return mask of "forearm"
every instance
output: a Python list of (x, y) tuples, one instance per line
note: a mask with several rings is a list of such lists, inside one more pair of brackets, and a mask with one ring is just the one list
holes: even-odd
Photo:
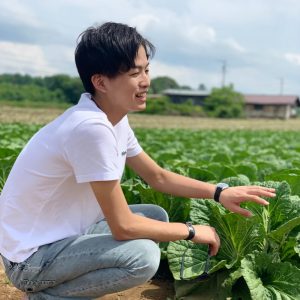
[[(189, 231), (186, 224), (180, 223), (173, 223), (163, 222), (151, 219), (141, 216), (132, 214), (129, 218), (129, 225), (123, 235), (116, 238), (120, 240), (143, 239), (141, 238), (153, 240), (157, 242), (164, 242), (171, 241), (182, 240), (186, 239), (189, 235)], [(210, 255), (216, 255), (220, 246), (220, 240), (214, 228), (204, 225), (194, 225), (195, 235), (191, 240), (196, 243), (208, 244), (210, 249)]]
[[(117, 240), (148, 239), (156, 241), (173, 241), (186, 239), (189, 235), (189, 230), (185, 223), (170, 223), (156, 220), (135, 214), (130, 210), (127, 203), (118, 180), (111, 181), (90, 182), (93, 191), (105, 216), (112, 233), (113, 237)], [(212, 255), (216, 254), (220, 243), (217, 235), (215, 231), (212, 227), (203, 225), (194, 225), (195, 235), (192, 240), (196, 243), (204, 243), (212, 246)], [(180, 176), (174, 179), (180, 180), (181, 180)], [(176, 184), (176, 180), (169, 185)], [(193, 196), (193, 194), (189, 194), (186, 196)]]
[(107, 221), (113, 235), (116, 240), (126, 240), (144, 238), (159, 241), (172, 241), (184, 239), (187, 237), (189, 232), (187, 226), (183, 223), (170, 223), (156, 220), (135, 214), (129, 208), (121, 188), (119, 181), (116, 180), (112, 181), (107, 181), (91, 182), (91, 186)]
[(176, 196), (191, 198), (207, 198), (212, 199), (216, 188), (214, 184), (207, 183), (197, 180), (180, 175), (163, 169), (160, 173), (157, 178), (150, 183), (151, 187), (158, 191)]
[(132, 214), (129, 219), (124, 229), (120, 235), (116, 238), (120, 240), (140, 239), (142, 238), (154, 240), (159, 242), (163, 242), (181, 240), (187, 238), (189, 232), (187, 226), (183, 223), (172, 223), (164, 222), (144, 217), (136, 214)]
[(215, 190), (215, 185), (203, 182), (180, 175), (166, 170), (162, 168), (158, 165), (143, 151), (142, 153), (134, 157), (127, 158), (127, 165), (131, 168), (140, 176), (152, 187), (157, 190), (161, 192), (183, 197), (192, 198), (213, 198)]

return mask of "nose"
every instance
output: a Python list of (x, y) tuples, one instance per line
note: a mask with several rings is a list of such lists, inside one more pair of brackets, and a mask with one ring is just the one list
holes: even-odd
[(140, 86), (144, 88), (148, 88), (150, 85), (150, 77), (148, 73), (147, 72), (143, 72), (140, 83)]

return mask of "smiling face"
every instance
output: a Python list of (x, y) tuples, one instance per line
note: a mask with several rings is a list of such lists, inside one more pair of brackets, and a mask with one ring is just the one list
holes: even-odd
[(113, 78), (106, 78), (106, 94), (105, 96), (113, 108), (114, 111), (118, 111), (123, 114), (133, 111), (143, 111), (146, 107), (146, 103), (147, 93), (150, 85), (149, 70), (149, 63), (144, 47), (140, 45), (137, 55), (135, 59), (135, 66), (128, 71), (120, 74)]

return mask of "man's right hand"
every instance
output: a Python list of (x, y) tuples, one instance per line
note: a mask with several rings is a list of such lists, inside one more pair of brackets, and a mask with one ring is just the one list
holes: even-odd
[(212, 256), (216, 255), (220, 247), (220, 239), (214, 227), (203, 225), (193, 225), (193, 226), (195, 230), (195, 237), (191, 240), (195, 243), (200, 244), (208, 244), (210, 248), (210, 255)]

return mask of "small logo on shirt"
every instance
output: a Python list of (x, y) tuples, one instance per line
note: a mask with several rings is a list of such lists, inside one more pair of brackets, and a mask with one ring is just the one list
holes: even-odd
[(127, 154), (127, 151), (122, 151), (121, 154), (123, 156)]

